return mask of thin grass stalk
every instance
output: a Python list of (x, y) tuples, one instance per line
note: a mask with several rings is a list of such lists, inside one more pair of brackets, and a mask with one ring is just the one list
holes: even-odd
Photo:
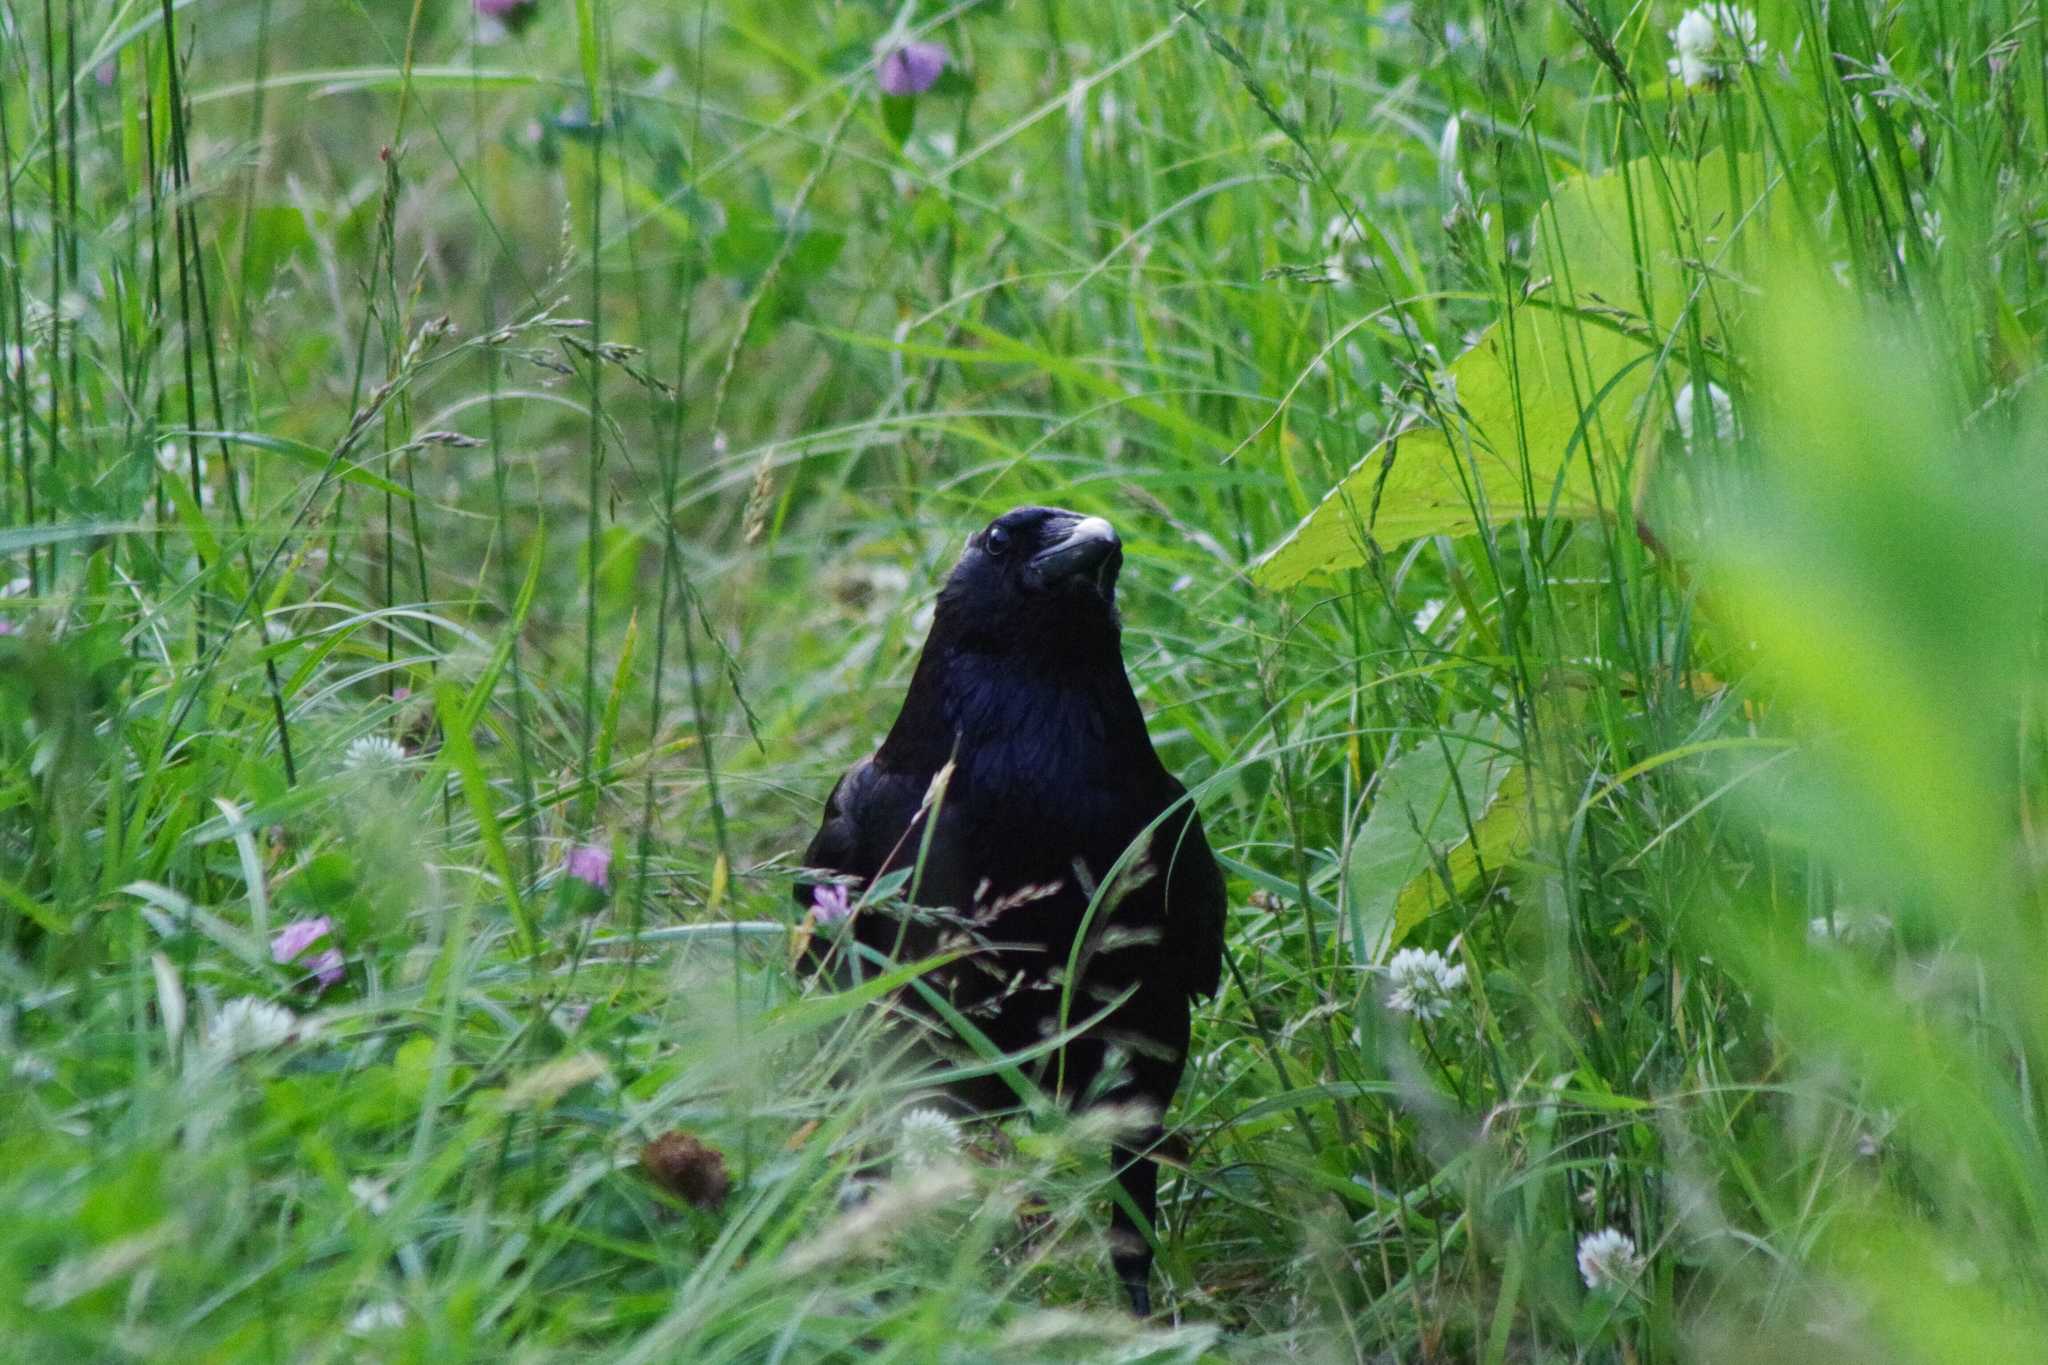
[[(433, 602), (416, 481), (417, 451), (409, 444), (412, 431), (410, 388), (397, 395), (402, 431), (408, 440), (402, 456), (408, 519), (418, 590), (422, 604)], [(395, 142), (401, 142), (411, 83), (418, 28), (425, 0), (415, 0), (408, 28), (404, 62), (405, 76)], [(429, 611), (423, 623), (430, 661), (428, 667), (430, 681), (439, 677), (439, 646), (433, 614)], [(452, 792), (443, 791), (443, 824), (453, 819)], [(400, 148), (395, 146), (390, 161), (390, 174), (396, 181)], [(390, 271), (395, 293), (396, 275), (395, 241), (389, 252)], [(389, 530), (389, 498), (387, 494), (387, 538)], [(395, 690), (395, 675), (386, 691)]]
[[(376, 403), (365, 409), (363, 389), (375, 310), (367, 308), (357, 329), (348, 411), (352, 416), (320, 476), (281, 535), (260, 572), (251, 572), (248, 592), (229, 624), (230, 629), (259, 599), (263, 581), (336, 480), (337, 473), (378, 416)], [(157, 752), (168, 755), (176, 745), (185, 722), (206, 689), (229, 641), (224, 637), (205, 650), (195, 651), (202, 657), (182, 681), (183, 695), (165, 727)], [(166, 105), (172, 109), (173, 125), (167, 140), (167, 156), (181, 143), (176, 81), (174, 32), (166, 38)], [(346, 506), (346, 483), (342, 483), (332, 508), (328, 548), (330, 562), (334, 562)], [(189, 333), (185, 353), (188, 411), (193, 398)], [(173, 224), (181, 244), (184, 223), (174, 201)], [(373, 251), (381, 251), (384, 233), (372, 233)], [(181, 294), (185, 260), (181, 248), (179, 255)], [(374, 279), (381, 257), (374, 257), (369, 276)], [(170, 170), (175, 185), (179, 174), (174, 156)], [(167, 12), (173, 0), (163, 0)]]
[[(194, 357), (190, 275), (191, 254), (188, 245), (189, 218), (186, 201), (189, 196), (182, 159), (177, 150), (182, 135), (183, 109), (178, 72), (179, 62), (172, 0), (162, 0), (170, 127), (167, 151), (172, 181), (172, 228), (177, 280), (189, 490), (194, 506), (203, 506), (203, 487), (197, 431), (202, 430), (197, 405), (198, 390)], [(194, 651), (196, 656), (207, 653), (210, 615), (208, 594), (202, 589), (194, 593)], [(195, 544), (193, 551), (200, 580), (207, 576), (208, 566), (203, 548)]]
[[(63, 235), (68, 225), (61, 212), (63, 180), (56, 85), (55, 20), (51, 0), (43, 0), (46, 167), (51, 197), (51, 233), (49, 279), (49, 333), (46, 358), (48, 381), (48, 468), (53, 480), (61, 477), (65, 457), (62, 417), (64, 250)], [(47, 582), (54, 591), (58, 572), (59, 548), (53, 544), (45, 550)], [(40, 592), (46, 579), (36, 570), (36, 551), (29, 550), (31, 592)]]
[[(679, 564), (678, 547), (673, 535), (687, 407), (687, 372), (689, 347), (692, 340), (697, 271), (686, 267), (680, 274), (677, 291), (680, 319), (675, 355), (675, 384), (669, 404), (655, 408), (660, 440), (658, 456), (661, 485), (661, 561), (648, 716), (649, 747), (658, 746), (663, 727), (669, 622)], [(656, 771), (650, 762), (644, 778), (634, 894), (630, 911), (629, 932), (636, 941), (645, 924), (655, 812)], [(695, 49), (697, 63), (693, 78), (694, 100), (688, 146), (688, 163), (693, 169), (693, 185), (700, 147), (703, 105), (702, 58), (706, 3), (700, 4)], [(699, 738), (702, 743), (706, 730), (699, 715)], [(638, 968), (639, 954), (635, 952), (631, 967)], [(633, 238), (630, 232), (626, 239), (631, 250)]]
[[(187, 297), (188, 284), (196, 302), (203, 339), (207, 386), (215, 432), (224, 433), (227, 427), (204, 263), (191, 184), (185, 110), (173, 29), (172, 0), (162, 0), (167, 49), (173, 173), (179, 194), (173, 210), (179, 237), (180, 312), (185, 334), (183, 343), (190, 466), (195, 504), (200, 501), (197, 406), (193, 369), (191, 318)], [(249, 601), (256, 604), (255, 630), (263, 637), (262, 578), (257, 572), (232, 451), (224, 435), (215, 436), (231, 515), (249, 585)], [(264, 674), (287, 787), (297, 784), (297, 771), (275, 654), (265, 651)], [(231, 619), (224, 628), (231, 633), (236, 623)], [(185, 260), (190, 253), (190, 276)]]
[(167, 473), (158, 457), (168, 398), (157, 369), (157, 353), (163, 340), (165, 315), (162, 264), (161, 178), (157, 157), (157, 99), (152, 44), (145, 37), (139, 63), (143, 102), (141, 114), (143, 174), (147, 189), (148, 255), (149, 269), (145, 310), (146, 327), (143, 349), (150, 378), (147, 428), (144, 437), (151, 459), (151, 493), (155, 524), (154, 544), (155, 576), (161, 578), (166, 563), (168, 502), (162, 485)]
[[(678, 481), (685, 427), (689, 346), (694, 333), (695, 280), (687, 271), (680, 285), (682, 323), (676, 344), (676, 379), (662, 455), (662, 562), (653, 681), (650, 703), (650, 744), (660, 732), (669, 615), (672, 603), (679, 602), (691, 721), (704, 777), (717, 854), (713, 882), (732, 868), (727, 818), (719, 788), (716, 759), (694, 643), (692, 613), (701, 611), (695, 588), (683, 559), (675, 524)], [(644, 789), (637, 885), (631, 915), (631, 931), (637, 937), (644, 924), (654, 796), (654, 774), (650, 767)], [(704, 0), (699, 7), (695, 45), (697, 94), (693, 109), (690, 139), (692, 167), (699, 165), (703, 108), (703, 65), (709, 4)], [(732, 948), (737, 971), (739, 945), (736, 937)]]
[[(495, 561), (502, 609), (510, 611), (518, 599), (519, 581), (513, 565), (509, 530), (513, 523), (504, 450), (503, 417), (500, 392), (502, 371), (499, 347), (488, 343), (483, 349), (487, 401), (485, 406), (491, 465), (493, 518), (497, 529)], [(513, 722), (513, 749), (516, 760), (515, 784), (521, 810), (535, 809), (531, 723), (521, 640), (516, 633), (508, 644), (507, 667)], [(470, 105), (478, 162), (482, 160), (483, 135), (482, 90), (477, 61), (480, 15), (473, 10), (470, 16)], [(539, 873), (539, 821), (529, 818), (521, 822), (522, 873), (526, 887), (536, 884)], [(491, 315), (487, 335), (495, 336), (501, 323)], [(545, 515), (542, 507), (541, 534), (545, 535)], [(503, 237), (496, 238), (502, 250)]]
[[(395, 223), (400, 180), (397, 166), (402, 147), (396, 138), (382, 159), (383, 188), (378, 227), (382, 268), (372, 279), (384, 296), (384, 308), (371, 310), (382, 318), (386, 388), (396, 383), (405, 348), (403, 310), (399, 294)], [(399, 641), (396, 620), (396, 576), (395, 495), (388, 485), (381, 496), (381, 603), (387, 615), (383, 633), (387, 689), (391, 688)], [(405, 438), (402, 406), (385, 405), (380, 424), (385, 450), (397, 450)]]
[[(413, 75), (423, 0), (413, 0), (402, 57), (399, 102), (390, 149), (384, 159), (387, 207), (380, 224), (384, 239), (384, 272), (381, 278), (389, 300), (386, 322), (387, 384), (398, 384), (401, 367), (409, 362), (408, 311), (400, 292), (396, 239), (396, 209), (401, 181), (400, 160), (405, 150), (405, 129), (413, 97)], [(409, 525), (421, 602), (431, 601), (415, 481), (415, 456), (411, 448), (411, 396), (409, 388), (400, 388), (387, 412), (384, 427), (387, 448), (403, 461)], [(387, 610), (396, 607), (396, 511), (394, 494), (387, 488), (383, 504), (384, 597)], [(387, 666), (395, 664), (397, 642), (395, 622), (385, 630)], [(396, 672), (394, 667), (385, 675), (387, 696), (397, 688)], [(435, 643), (431, 615), (425, 627), (430, 651)]]
[[(596, 688), (599, 574), (601, 555), (601, 500), (603, 488), (604, 426), (602, 355), (604, 340), (603, 263), (603, 209), (605, 190), (606, 124), (608, 116), (599, 88), (588, 84), (586, 92), (592, 130), (591, 162), (591, 197), (588, 221), (588, 319), (591, 336), (591, 354), (585, 360), (587, 387), (585, 564), (585, 602), (579, 770), (583, 789), (578, 805), (577, 826), (586, 830), (594, 817), (598, 795), (595, 762), (597, 743)], [(579, 14), (587, 3), (595, 14), (603, 12), (596, 0), (579, 0)], [(595, 80), (597, 72), (586, 66), (586, 80)], [(601, 31), (601, 20), (593, 23)]]
[[(498, 563), (499, 593), (504, 609), (510, 610), (518, 595), (518, 578), (512, 566), (508, 529), (512, 524), (503, 446), (504, 436), (499, 395), (500, 365), (495, 347), (486, 349), (487, 418), (492, 467), (493, 507), (500, 538), (500, 552), (495, 557)], [(516, 781), (522, 809), (532, 811), (535, 801), (530, 719), (520, 640), (515, 634), (508, 655), (514, 746), (517, 762)], [(529, 887), (537, 881), (539, 867), (538, 820), (523, 820), (524, 877)]]
[[(147, 380), (144, 339), (139, 326), (137, 265), (141, 259), (139, 215), (132, 211), (137, 198), (132, 158), (138, 125), (132, 122), (121, 75), (126, 53), (123, 48), (110, 61), (112, 72), (110, 92), (114, 107), (113, 127), (110, 131), (102, 102), (94, 102), (94, 136), (97, 144), (112, 149), (114, 164), (109, 178), (121, 189), (126, 206), (122, 257), (110, 263), (112, 291), (111, 302), (118, 350), (117, 369), (121, 389), (130, 396), (143, 394)], [(116, 449), (124, 455), (136, 451), (136, 428), (140, 404), (132, 399), (119, 404), (121, 427)], [(150, 572), (134, 538), (123, 542), (132, 573), (142, 580)], [(141, 650), (139, 637), (134, 648)]]
[[(0, 459), (4, 459), (4, 472), (0, 472), (0, 489), (4, 489), (4, 505), (0, 505), (0, 519), (14, 522), (14, 480), (19, 477), (24, 508), (23, 523), (34, 524), (31, 427), (28, 417), (25, 361), (29, 345), (21, 279), (24, 269), (16, 213), (9, 106), (12, 100), (0, 91), (0, 200), (4, 200), (8, 251), (7, 265), (8, 289), (0, 295)], [(14, 433), (18, 416), (20, 429), (19, 462)], [(33, 554), (29, 558), (33, 582)]]
[[(79, 243), (78, 109), (77, 64), (76, 54), (77, 0), (66, 0), (65, 29), (65, 123), (63, 132), (66, 173), (64, 180), (64, 224), (65, 277), (71, 288), (76, 289), (80, 278)], [(81, 344), (75, 332), (67, 351), (67, 410), (73, 414), (74, 421), (84, 423), (79, 407), (80, 383), (79, 368)]]
[[(254, 155), (242, 178), (239, 242), (238, 246), (239, 276), (236, 300), (237, 350), (245, 355), (249, 349), (249, 311), (252, 282), (250, 270), (256, 188), (261, 177), (259, 160)], [(271, 24), (273, 0), (259, 0), (249, 122), (246, 137), (253, 152), (262, 146), (267, 122)]]

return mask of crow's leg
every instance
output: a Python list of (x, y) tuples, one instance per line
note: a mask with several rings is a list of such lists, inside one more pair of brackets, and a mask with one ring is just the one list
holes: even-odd
[(1112, 1264), (1130, 1299), (1134, 1313), (1141, 1318), (1151, 1315), (1149, 1277), (1154, 1257), (1152, 1239), (1156, 1213), (1158, 1170), (1156, 1161), (1139, 1150), (1118, 1143), (1112, 1149), (1117, 1181), (1142, 1221), (1135, 1221), (1121, 1200), (1113, 1201), (1110, 1234)]
[[(1153, 1243), (1159, 1173), (1155, 1153), (1165, 1135), (1161, 1124), (1183, 1074), (1190, 1037), (1190, 1009), (1184, 994), (1143, 988), (1124, 1005), (1105, 1033), (1123, 1052), (1124, 1077), (1102, 1098), (1105, 1103), (1149, 1111), (1144, 1121), (1111, 1148), (1116, 1181), (1130, 1202), (1113, 1201), (1110, 1236), (1112, 1264), (1140, 1318), (1150, 1315), (1149, 1277), (1154, 1258)], [(1095, 1075), (1107, 1059), (1096, 1060)]]

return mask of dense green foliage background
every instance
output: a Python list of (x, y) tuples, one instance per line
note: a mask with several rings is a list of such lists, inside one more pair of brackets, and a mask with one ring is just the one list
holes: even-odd
[[(653, 2), (542, 0), (489, 23), (455, 0), (0, 0), (0, 1176), (0, 1355), (27, 1360), (2024, 1360), (2048, 1337), (2044, 740), (2042, 643), (2048, 64), (2039, 0), (1780, 0), (1702, 49), (1667, 0)], [(1231, 960), (1170, 1123), (1188, 1150), (1163, 1199), (1158, 1321), (1124, 1316), (1104, 1256), (1104, 1117), (1032, 1113), (937, 1145), (864, 992), (802, 987), (788, 874), (832, 781), (890, 722), (934, 591), (964, 534), (1023, 500), (1100, 512), (1125, 536), (1125, 654), (1163, 756), (1190, 783), (1232, 881)], [(880, 91), (878, 58), (909, 40), (943, 44), (947, 75), (914, 97)], [(324, 916), (340, 979), (275, 959), (279, 931)]]

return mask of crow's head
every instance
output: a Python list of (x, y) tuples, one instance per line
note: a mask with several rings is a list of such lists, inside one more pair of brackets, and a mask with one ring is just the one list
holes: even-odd
[(983, 648), (1046, 650), (1067, 641), (1078, 644), (1116, 635), (1115, 589), (1123, 558), (1121, 541), (1107, 520), (1057, 508), (1027, 506), (1008, 511), (970, 538), (940, 597), (936, 627), (957, 640)]

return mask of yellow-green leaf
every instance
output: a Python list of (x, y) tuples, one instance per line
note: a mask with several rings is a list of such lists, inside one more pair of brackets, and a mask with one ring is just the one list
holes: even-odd
[[(1427, 908), (1427, 893), (1410, 902), (1407, 891), (1421, 879), (1436, 877), (1435, 862), (1467, 843), (1517, 764), (1506, 727), (1498, 715), (1469, 713), (1455, 718), (1445, 732), (1420, 735), (1387, 763), (1379, 775), (1372, 807), (1353, 838), (1346, 862), (1346, 902), (1354, 952), (1363, 960), (1378, 960), (1391, 950)], [(1401, 922), (1404, 901), (1411, 918)]]
[(1389, 950), (1398, 948), (1414, 928), (1446, 903), (1445, 875), (1459, 897), (1468, 894), (1478, 883), (1482, 872), (1490, 876), (1519, 859), (1529, 847), (1530, 839), (1525, 776), (1520, 766), (1509, 768), (1492, 795), (1490, 807), (1473, 823), (1471, 834), (1442, 855), (1444, 872), (1432, 865), (1410, 881), (1398, 894)]
[(1368, 539), (1392, 544), (1431, 534), (1455, 534), (1524, 517), (1584, 517), (1628, 494), (1622, 482), (1640, 424), (1641, 400), (1681, 336), (1686, 309), (1694, 310), (1705, 345), (1726, 334), (1747, 249), (1765, 244), (1771, 183), (1759, 159), (1711, 154), (1696, 163), (1638, 160), (1599, 176), (1565, 182), (1537, 217), (1537, 274), (1525, 296), (1437, 377), (1445, 423), (1420, 418), (1372, 448), (1253, 572), (1259, 585), (1277, 590), (1366, 562)]

